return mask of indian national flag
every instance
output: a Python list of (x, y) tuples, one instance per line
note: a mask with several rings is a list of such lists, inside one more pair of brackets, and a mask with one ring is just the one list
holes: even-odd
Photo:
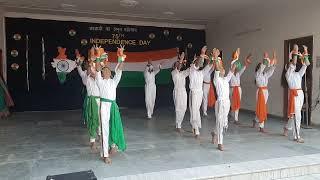
[[(171, 69), (174, 62), (177, 61), (177, 52), (176, 48), (171, 48), (173, 49), (160, 50), (140, 52), (124, 52), (127, 56), (125, 61), (124, 70), (119, 86), (124, 87), (141, 87), (145, 85), (144, 79), (144, 75), (143, 73), (146, 67), (148, 60), (152, 60), (152, 63), (155, 69), (158, 68), (159, 64), (162, 63), (162, 70), (156, 76), (156, 84), (167, 84), (171, 82)], [(111, 63), (111, 67), (113, 71), (117, 63), (117, 57), (115, 52), (109, 52), (109, 60)]]

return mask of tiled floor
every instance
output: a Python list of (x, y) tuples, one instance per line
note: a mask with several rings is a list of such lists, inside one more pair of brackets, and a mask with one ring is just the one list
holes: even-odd
[[(230, 123), (229, 128), (225, 135), (225, 152), (220, 152), (210, 142), (210, 132), (214, 125), (214, 113), (210, 112), (208, 117), (203, 119), (200, 140), (195, 140), (192, 136), (187, 114), (182, 127), (187, 131), (181, 136), (174, 132), (174, 109), (166, 109), (156, 110), (153, 120), (145, 120), (145, 109), (121, 109), (128, 146), (128, 150), (113, 157), (113, 165), (106, 165), (100, 160), (98, 155), (90, 152), (86, 128), (81, 124), (81, 111), (17, 113), (8, 120), (0, 120), (0, 179), (9, 180), (31, 179), (42, 180), (48, 175), (67, 173), (92, 169), (99, 179), (110, 177), (129, 175), (204, 166), (216, 165), (285, 157), (307, 155), (320, 153), (320, 132), (317, 128), (302, 130), (306, 142), (302, 145), (289, 140), (281, 135), (283, 123), (280, 119), (269, 119), (266, 126), (269, 133), (265, 134), (258, 133), (256, 129), (249, 128), (254, 115), (247, 112), (240, 113), (241, 126), (236, 126)], [(268, 166), (262, 163), (254, 166)]]

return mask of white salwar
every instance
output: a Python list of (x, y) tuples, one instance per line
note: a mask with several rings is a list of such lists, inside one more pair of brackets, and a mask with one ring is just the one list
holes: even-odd
[[(264, 72), (264, 70), (266, 67), (266, 65), (262, 64), (261, 64), (259, 69), (256, 73), (255, 76), (256, 85), (258, 88), (256, 92), (256, 101), (258, 101), (258, 96), (259, 88), (262, 87), (267, 87), (268, 85), (269, 78), (272, 76), (276, 67), (275, 65), (272, 65), (268, 71)], [(263, 92), (266, 105), (267, 103), (269, 94), (268, 89), (264, 89), (262, 90)], [(264, 122), (260, 123), (256, 115), (255, 120), (258, 124), (259, 122), (259, 126), (260, 128), (264, 128)]]
[[(85, 70), (84, 72), (80, 66), (77, 66), (77, 70), (81, 78), (83, 83), (86, 86), (87, 96), (101, 97), (100, 96), (99, 88), (96, 82), (96, 79), (93, 78), (89, 75), (87, 75), (87, 71)], [(100, 99), (98, 98), (96, 98), (97, 106), (98, 104), (98, 109), (100, 109)], [(101, 133), (101, 126), (99, 123), (99, 127), (97, 131), (97, 132), (100, 137)], [(90, 143), (95, 142), (95, 138), (94, 137), (90, 137)], [(98, 116), (100, 119), (100, 113), (98, 110)]]
[(300, 137), (301, 114), (301, 110), (304, 102), (304, 95), (303, 91), (301, 87), (302, 83), (302, 79), (306, 71), (307, 67), (306, 65), (303, 65), (299, 71), (297, 72), (295, 71), (296, 67), (295, 65), (291, 64), (290, 65), (285, 75), (287, 80), (289, 89), (296, 89), (299, 96), (295, 96), (294, 100), (295, 104), (294, 117), (289, 119), (286, 128), (290, 130), (293, 130), (293, 135), (295, 139), (299, 139)]
[[(244, 66), (240, 71), (234, 74), (233, 72), (232, 75), (230, 82), (230, 96), (232, 99), (233, 91), (233, 87), (236, 87), (237, 86), (239, 90), (240, 100), (241, 102), (242, 95), (241, 80), (241, 76), (244, 72), (246, 70), (246, 66)], [(238, 122), (239, 110), (236, 110), (234, 113), (234, 119), (237, 123)]]
[(201, 121), (200, 108), (202, 103), (203, 91), (202, 87), (204, 74), (208, 73), (212, 67), (212, 65), (207, 65), (204, 69), (200, 70), (193, 64), (191, 64), (190, 69), (190, 73), (189, 77), (190, 81), (189, 86), (190, 90), (189, 95), (189, 102), (190, 118), (190, 122), (191, 124), (193, 129), (195, 130), (195, 134), (198, 135), (200, 134), (199, 128), (201, 128)]
[(211, 79), (211, 75), (213, 71), (213, 69), (211, 69), (208, 73), (204, 74), (203, 81), (203, 94), (202, 107), (203, 113), (206, 117), (207, 115), (208, 102), (208, 98), (210, 87)]
[[(121, 79), (122, 74), (122, 70), (118, 70), (118, 64), (115, 70), (115, 75), (113, 78), (107, 79), (103, 79), (101, 75), (101, 71), (97, 72), (97, 83), (100, 90), (100, 97), (104, 99), (115, 100), (116, 100), (116, 89)], [(101, 106), (100, 110), (101, 118), (102, 137), (101, 144), (101, 156), (104, 157), (109, 157), (109, 152), (108, 154), (109, 146), (109, 124), (110, 116), (111, 102), (102, 102), (101, 100)]]
[(156, 97), (156, 90), (155, 77), (160, 71), (160, 67), (156, 70), (151, 72), (147, 71), (151, 68), (152, 69), (154, 68), (151, 66), (146, 68), (144, 72), (145, 84), (145, 100), (147, 112), (147, 116), (148, 118), (152, 118)]
[(216, 125), (214, 132), (217, 137), (218, 144), (223, 144), (223, 130), (227, 128), (228, 126), (228, 116), (230, 108), (229, 89), (229, 81), (231, 80), (233, 73), (230, 71), (226, 77), (220, 77), (220, 71), (215, 71), (214, 79), (214, 83), (216, 90), (217, 95), (217, 99), (215, 107)]
[(181, 128), (182, 120), (183, 122), (184, 117), (187, 107), (187, 94), (185, 86), (185, 79), (188, 75), (189, 76), (190, 71), (189, 69), (182, 71), (180, 71), (176, 69), (174, 69), (171, 73), (173, 82), (174, 82), (173, 98), (175, 107), (176, 117), (176, 128)]

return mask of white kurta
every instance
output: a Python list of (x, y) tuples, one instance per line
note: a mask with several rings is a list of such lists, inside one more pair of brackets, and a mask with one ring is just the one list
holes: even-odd
[(223, 130), (228, 127), (228, 116), (230, 108), (229, 89), (229, 82), (231, 79), (233, 75), (234, 74), (230, 71), (226, 77), (220, 77), (220, 71), (215, 71), (214, 80), (214, 84), (216, 89), (217, 95), (217, 101), (215, 107), (216, 124), (215, 133), (216, 137), (217, 135), (218, 144), (223, 144)]
[(150, 72), (147, 70), (151, 67), (146, 67), (145, 72), (144, 70), (145, 86), (145, 101), (146, 105), (147, 113), (148, 118), (152, 118), (156, 97), (156, 91), (155, 76), (160, 72), (160, 68), (157, 69), (157, 70)]
[(190, 69), (190, 73), (189, 77), (190, 81), (189, 88), (190, 86), (189, 99), (190, 118), (190, 122), (192, 126), (195, 131), (195, 135), (200, 135), (199, 128), (201, 128), (201, 122), (200, 109), (202, 101), (203, 93), (202, 84), (203, 86), (203, 80), (204, 74), (208, 73), (212, 67), (212, 65), (207, 65), (204, 69), (200, 70), (193, 64), (191, 64)]
[(307, 67), (306, 65), (303, 65), (299, 71), (297, 73), (295, 70), (296, 68), (297, 67), (292, 64), (291, 63), (285, 75), (286, 77), (289, 89), (297, 89), (298, 96), (295, 96), (294, 100), (295, 104), (295, 112), (294, 116), (295, 120), (293, 119), (289, 119), (288, 123), (287, 128), (291, 130), (293, 129), (293, 135), (295, 139), (300, 138), (300, 134), (301, 116), (301, 111), (304, 101), (304, 94), (302, 88), (301, 89), (302, 83), (302, 79), (306, 71)]
[(174, 83), (173, 98), (175, 106), (176, 116), (176, 128), (181, 128), (182, 120), (183, 122), (184, 117), (187, 107), (187, 94), (185, 86), (185, 79), (188, 75), (189, 77), (190, 70), (188, 69), (183, 71), (179, 71), (176, 69), (171, 72), (173, 83)]
[[(112, 79), (103, 79), (101, 75), (101, 72), (97, 72), (97, 83), (100, 90), (100, 97), (106, 99), (112, 100), (116, 100), (116, 89), (121, 79), (122, 72), (121, 70), (117, 70), (117, 66), (116, 68), (115, 75)], [(101, 106), (100, 110), (101, 116), (102, 138), (101, 145), (101, 156), (104, 157), (109, 157), (109, 152), (108, 154), (109, 146), (109, 141), (108, 143), (109, 137), (109, 127), (110, 113), (111, 103), (109, 102), (101, 102)]]
[[(242, 95), (241, 80), (241, 76), (244, 72), (246, 70), (246, 66), (244, 66), (240, 71), (235, 74), (233, 72), (230, 82), (230, 88), (231, 86), (230, 93), (230, 97), (232, 97), (233, 93), (233, 87), (237, 86), (239, 87), (239, 91), (240, 99), (241, 100)], [(234, 120), (237, 121), (238, 121), (239, 110), (236, 110), (234, 113)]]
[(208, 98), (210, 87), (211, 79), (211, 75), (214, 69), (212, 68), (208, 73), (204, 74), (203, 81), (203, 92), (202, 107), (203, 113), (206, 117), (207, 113), (208, 103)]
[[(91, 76), (87, 74), (87, 71), (83, 71), (81, 67), (79, 66), (77, 66), (77, 69), (80, 76), (84, 85), (86, 86), (87, 96), (91, 96), (100, 97), (99, 87), (98, 86), (96, 82), (96, 79), (92, 78)], [(96, 98), (97, 106), (98, 104), (98, 109), (100, 109), (100, 99), (98, 98)], [(99, 125), (98, 131), (98, 135), (101, 135), (101, 125)], [(90, 137), (90, 142), (95, 142), (95, 138), (94, 137)], [(100, 113), (98, 110), (98, 116), (100, 119)]]
[[(264, 73), (264, 69), (267, 67), (263, 64), (262, 63), (259, 69), (256, 73), (256, 77), (255, 78), (256, 82), (256, 86), (259, 88), (260, 87), (267, 87), (268, 85), (269, 78), (272, 76), (276, 67), (275, 65), (271, 66), (269, 70), (265, 72)], [(267, 104), (269, 93), (268, 94), (268, 89), (263, 89), (263, 92), (266, 105)], [(263, 123), (259, 123), (259, 127), (262, 128), (264, 128), (264, 121)], [(257, 89), (256, 94), (256, 101), (258, 101), (258, 93), (259, 89)], [(259, 120), (257, 117), (255, 118), (256, 122), (259, 122)]]

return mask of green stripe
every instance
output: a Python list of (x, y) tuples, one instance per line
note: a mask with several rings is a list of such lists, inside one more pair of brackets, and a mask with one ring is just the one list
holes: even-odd
[[(145, 83), (144, 79), (144, 75), (143, 72), (135, 71), (124, 71), (122, 75), (121, 82), (120, 80), (119, 86), (122, 87), (144, 87)], [(156, 76), (156, 84), (159, 85), (164, 85), (168, 84), (172, 82), (171, 77), (171, 70), (169, 69), (162, 69)]]

